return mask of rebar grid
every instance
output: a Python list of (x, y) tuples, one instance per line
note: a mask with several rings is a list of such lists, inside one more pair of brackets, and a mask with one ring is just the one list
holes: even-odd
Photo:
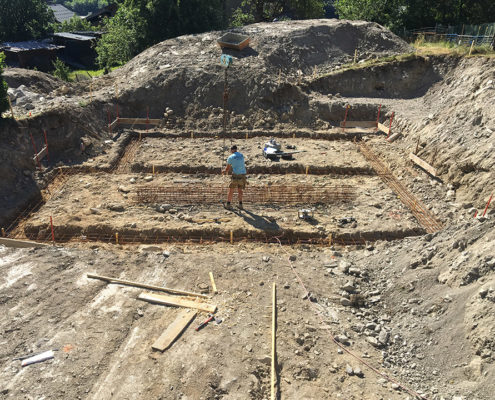
[(404, 205), (408, 207), (421, 225), (425, 228), (428, 233), (433, 233), (442, 229), (442, 225), (411, 192), (408, 191), (406, 187), (399, 182), (388, 168), (379, 160), (378, 156), (374, 153), (370, 147), (363, 142), (359, 142), (359, 146), (362, 153), (385, 183), (395, 192)]
[[(322, 186), (302, 185), (284, 185), (278, 186), (274, 185), (254, 186), (248, 185), (244, 191), (243, 202), (250, 203), (275, 204), (323, 204), (350, 201), (356, 198), (355, 188), (349, 185)], [(136, 197), (136, 203), (164, 203), (181, 204), (213, 204), (226, 200), (229, 188), (225, 185), (167, 185), (165, 186), (143, 186), (137, 188)], [(234, 196), (237, 196), (237, 190), (234, 190)]]

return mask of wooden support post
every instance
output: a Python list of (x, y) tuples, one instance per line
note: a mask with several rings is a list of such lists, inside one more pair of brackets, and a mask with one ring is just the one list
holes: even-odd
[(33, 147), (35, 156), (35, 159), (37, 163), (38, 168), (40, 171), (42, 170), (40, 160), (39, 162), (38, 154), (34, 140), (34, 139), (31, 133), (30, 132), (30, 136), (32, 143)]
[(475, 41), (473, 38), (471, 45), (469, 53), (469, 56), (471, 56), (473, 49)]
[(215, 294), (218, 293), (216, 285), (214, 280), (213, 273), (211, 272), (209, 272), (209, 276), (211, 281), (212, 287), (212, 289)]
[(482, 216), (484, 217), (491, 202), (493, 195), (492, 193), (487, 203)]
[(380, 103), (378, 110), (376, 125), (376, 129), (375, 132), (379, 131), (378, 130), (378, 125), (380, 121), (379, 122), (381, 110), (382, 105)]
[(152, 174), (155, 175), (155, 167), (156, 166), (152, 165)]
[(330, 246), (332, 246), (333, 242), (333, 236), (331, 232), (328, 237), (329, 245)]
[(55, 246), (55, 238), (54, 234), (53, 219), (51, 215), (50, 217), (50, 221), (51, 231), (52, 241)]
[(44, 135), (46, 150), (47, 160), (49, 163), (49, 153), (47, 139), (46, 128), (44, 131)]
[(139, 141), (143, 140), (142, 139), (142, 134), (143, 133), (139, 132)]
[(108, 283), (120, 284), (123, 285), (137, 287), (146, 289), (166, 292), (174, 294), (178, 294), (183, 295), (194, 297), (208, 298), (207, 295), (200, 294), (192, 292), (174, 289), (169, 288), (165, 287), (144, 284), (137, 282), (125, 280), (104, 276), (88, 273), (86, 278), (96, 279), (104, 281)]
[(276, 400), (276, 382), (277, 378), (276, 365), (276, 330), (277, 326), (276, 321), (277, 314), (276, 295), (276, 284), (274, 281), (273, 285), (272, 300), (272, 331), (271, 368), (271, 400)]
[(230, 243), (233, 244), (234, 242), (234, 238), (233, 231), (230, 231)]
[(119, 237), (118, 233), (115, 233), (115, 237), (116, 245), (120, 244), (119, 243)]
[(391, 128), (394, 116), (394, 112), (392, 112), (392, 114), (390, 118), (389, 129), (387, 137), (387, 139), (389, 139), (391, 131)]
[(306, 175), (308, 175), (309, 171), (309, 166), (306, 166)]
[(9, 96), (7, 96), (8, 101), (10, 110), (12, 115), (12, 117), (15, 121), (15, 117), (11, 101)]

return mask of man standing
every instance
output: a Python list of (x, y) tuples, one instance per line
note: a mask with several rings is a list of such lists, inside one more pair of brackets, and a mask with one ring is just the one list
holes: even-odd
[(246, 185), (246, 169), (245, 164), (244, 157), (241, 153), (237, 151), (237, 146), (233, 145), (231, 148), (231, 154), (228, 158), (227, 163), (225, 170), (221, 172), (226, 174), (232, 171), (232, 176), (226, 205), (227, 209), (231, 207), (231, 203), (234, 191), (237, 187), (238, 191), (239, 208), (242, 209), (244, 204), (242, 203), (243, 197), (243, 190)]

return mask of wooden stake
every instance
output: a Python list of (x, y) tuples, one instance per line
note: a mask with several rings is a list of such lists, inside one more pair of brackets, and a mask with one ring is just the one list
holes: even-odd
[(155, 175), (155, 167), (153, 164), (152, 169), (152, 174)]
[(296, 137), (296, 134), (294, 132), (293, 134), (293, 139), (297, 138)]
[(194, 137), (194, 133), (192, 131), (191, 133), (191, 139), (195, 138)]
[(234, 242), (234, 238), (233, 231), (230, 231), (230, 243), (233, 244)]
[(330, 246), (332, 246), (333, 240), (333, 236), (331, 232), (328, 237), (329, 245)]
[(309, 166), (306, 166), (306, 175), (308, 175), (309, 171)]
[(218, 293), (216, 285), (214, 280), (213, 273), (211, 272), (209, 272), (209, 274), (212, 286), (213, 291), (215, 294)]
[(279, 69), (278, 79), (278, 83), (280, 86), (281, 80), (281, 69)]
[(469, 53), (469, 56), (471, 56), (475, 41), (473, 38)]
[(277, 381), (276, 373), (276, 316), (277, 312), (276, 299), (276, 284), (274, 281), (273, 285), (272, 302), (272, 340), (271, 363), (271, 400), (276, 400), (276, 379)]
[(13, 109), (10, 98), (11, 97), (7, 96), (9, 104), (10, 109), (12, 116), (12, 117), (15, 121), (15, 117)]
[(357, 62), (357, 49), (355, 49), (354, 58), (354, 64), (358, 63)]
[(2, 237), (6, 237), (6, 233), (4, 228), (1, 228), (2, 236)]
[(53, 224), (53, 220), (51, 215), (50, 218), (51, 232), (52, 240), (53, 244), (55, 244), (54, 229)]
[(247, 136), (244, 138), (248, 139), (248, 133), (247, 131), (245, 136)]
[(117, 246), (119, 243), (119, 242), (118, 235), (119, 237), (118, 233), (115, 233), (115, 239)]
[(176, 294), (184, 295), (194, 297), (208, 298), (208, 296), (192, 292), (174, 289), (169, 288), (165, 287), (144, 284), (137, 282), (129, 281), (105, 276), (101, 276), (87, 273), (87, 278), (103, 280), (110, 284), (111, 283), (148, 289), (151, 290), (161, 291)]

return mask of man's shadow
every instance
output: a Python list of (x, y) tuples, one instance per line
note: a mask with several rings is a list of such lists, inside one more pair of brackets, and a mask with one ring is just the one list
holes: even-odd
[(266, 231), (279, 231), (280, 227), (276, 221), (261, 215), (257, 215), (251, 211), (244, 209), (234, 209), (233, 212), (237, 215), (244, 219), (245, 223), (246, 222), (255, 228)]

